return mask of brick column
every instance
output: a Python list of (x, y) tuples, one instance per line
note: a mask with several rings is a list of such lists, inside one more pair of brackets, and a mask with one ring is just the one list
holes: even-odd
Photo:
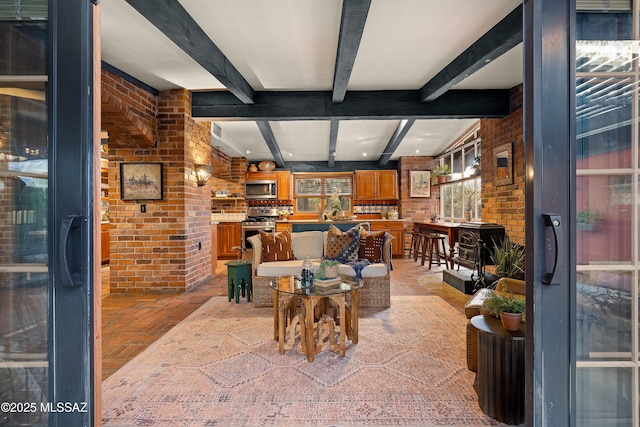
[[(209, 124), (195, 121), (190, 117), (191, 95), (186, 89), (160, 92), (157, 103), (157, 142), (154, 148), (109, 148), (109, 200), (111, 225), (110, 238), (111, 292), (183, 292), (193, 289), (211, 276), (210, 187), (198, 187), (195, 179), (194, 168), (195, 163), (209, 163), (211, 154)], [(120, 197), (120, 162), (163, 162), (163, 200), (147, 201), (122, 201)], [(146, 204), (146, 213), (141, 212), (140, 204)]]

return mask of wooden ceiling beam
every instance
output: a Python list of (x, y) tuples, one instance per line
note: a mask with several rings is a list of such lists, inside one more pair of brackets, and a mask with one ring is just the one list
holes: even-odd
[(250, 85), (233, 65), (177, 0), (125, 0), (136, 10), (193, 59), (210, 73), (244, 104), (252, 104), (254, 91)]
[(415, 119), (405, 119), (401, 120), (393, 134), (379, 159), (379, 165), (384, 166), (388, 163), (391, 157), (415, 122)]
[(420, 101), (425, 102), (430, 102), (441, 96), (452, 87), (519, 44), (523, 42), (523, 8), (520, 4), (504, 18), (444, 68), (420, 89)]
[(271, 152), (273, 157), (276, 164), (279, 168), (285, 168), (285, 162), (278, 145), (275, 137), (268, 121), (262, 120), (256, 121), (256, 123), (267, 145)]
[(334, 73), (333, 90), (332, 102), (337, 103), (343, 102), (347, 89), (353, 67), (359, 47), (371, 2), (371, 0), (343, 0), (340, 28)]
[(343, 103), (336, 104), (332, 103), (332, 91), (299, 91), (294, 92), (264, 91), (255, 92), (254, 105), (245, 105), (238, 101), (236, 97), (225, 91), (193, 92), (192, 97), (192, 117), (202, 119), (265, 120), (289, 121), (294, 120), (323, 120), (334, 119), (339, 120), (392, 119), (439, 119), (500, 118), (509, 114), (510, 101), (508, 88), (493, 90), (450, 90), (432, 102), (426, 103), (419, 102), (419, 91), (351, 91)]
[(329, 142), (328, 165), (330, 167), (335, 167), (335, 159), (336, 155), (335, 154), (337, 147), (337, 138), (339, 126), (339, 120), (331, 120), (330, 125), (330, 138)]

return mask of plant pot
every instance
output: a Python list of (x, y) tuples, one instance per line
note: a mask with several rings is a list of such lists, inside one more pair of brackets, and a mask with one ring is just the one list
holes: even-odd
[(448, 181), (448, 177), (444, 175), (438, 175), (437, 178), (437, 183), (440, 184), (446, 183)]
[(332, 266), (327, 266), (325, 269), (325, 278), (329, 279), (338, 277), (339, 273), (339, 265), (336, 265)]
[(505, 330), (510, 331), (517, 331), (519, 327), (520, 322), (522, 318), (522, 313), (509, 313), (503, 312), (501, 315), (502, 324)]

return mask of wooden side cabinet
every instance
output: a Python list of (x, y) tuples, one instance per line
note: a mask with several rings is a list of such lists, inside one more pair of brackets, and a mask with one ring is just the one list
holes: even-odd
[(386, 231), (390, 233), (395, 239), (392, 243), (392, 255), (395, 257), (402, 257), (404, 254), (404, 223), (401, 221), (371, 221), (370, 226), (371, 231)]
[(376, 200), (398, 200), (397, 173), (395, 170), (355, 170), (355, 198), (365, 200), (365, 199)]
[(217, 233), (218, 232), (217, 238), (218, 242), (217, 246), (219, 259), (237, 259), (238, 255), (238, 251), (231, 248), (242, 245), (241, 238), (241, 223), (237, 222), (221, 222), (218, 225)]
[(218, 259), (218, 224), (211, 224), (211, 250), (212, 254), (211, 257), (212, 275), (216, 274), (217, 263)]
[(109, 263), (110, 257), (110, 223), (101, 223), (101, 260), (102, 264)]
[(277, 186), (278, 200), (292, 200), (292, 184), (291, 173), (288, 171), (276, 171), (277, 182)]
[(276, 232), (280, 232), (287, 231), (292, 232), (292, 224), (287, 222), (277, 222), (276, 225)]

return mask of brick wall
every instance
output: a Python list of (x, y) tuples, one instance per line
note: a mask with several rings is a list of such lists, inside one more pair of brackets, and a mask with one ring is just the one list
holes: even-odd
[[(507, 234), (514, 242), (525, 244), (525, 180), (522, 101), (522, 85), (511, 90), (511, 114), (503, 119), (481, 119), (480, 135), (482, 140), (482, 221), (498, 223), (505, 226)], [(495, 180), (496, 173), (493, 158), (493, 149), (506, 143), (512, 144), (512, 153), (513, 183), (506, 185), (496, 185)]]
[(156, 96), (116, 75), (103, 69), (101, 73), (101, 128), (109, 133), (109, 146), (140, 147), (154, 147), (157, 139), (157, 124), (156, 120), (157, 106)]
[[(184, 292), (192, 289), (211, 276), (210, 190), (208, 186), (198, 187), (195, 179), (194, 164), (199, 163), (209, 164), (211, 153), (209, 123), (195, 122), (190, 116), (191, 96), (187, 90), (161, 91), (157, 101), (157, 145), (148, 148), (112, 147), (110, 140), (109, 159), (109, 201), (111, 226), (110, 239), (111, 292)], [(163, 200), (145, 201), (122, 201), (120, 197), (120, 162), (163, 162)], [(147, 205), (145, 214), (140, 211), (141, 204)]]
[(413, 222), (422, 222), (429, 221), (432, 213), (437, 213), (439, 209), (439, 187), (431, 185), (431, 192), (429, 198), (414, 198), (410, 197), (410, 170), (433, 170), (435, 167), (435, 161), (433, 157), (421, 156), (412, 156), (410, 157), (402, 157), (399, 162), (400, 173), (399, 182), (400, 187), (399, 214), (401, 218), (405, 218), (405, 238), (404, 247), (408, 249), (411, 239), (410, 234), (413, 230)]
[[(226, 190), (229, 195), (236, 193), (244, 194), (245, 175), (248, 164), (246, 158), (231, 158), (215, 148), (212, 149), (212, 157), (218, 157), (220, 161), (225, 161), (230, 167), (228, 167), (229, 175), (222, 178), (213, 177), (209, 185), (214, 197), (216, 191)], [(211, 204), (212, 212), (219, 212), (224, 211), (227, 213), (239, 213), (246, 212), (248, 203), (244, 200), (235, 200), (213, 199)]]

